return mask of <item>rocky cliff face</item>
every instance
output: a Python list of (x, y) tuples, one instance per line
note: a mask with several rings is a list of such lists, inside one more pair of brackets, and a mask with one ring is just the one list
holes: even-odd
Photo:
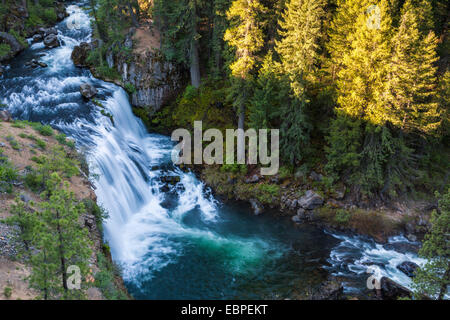
[[(130, 95), (132, 106), (144, 109), (148, 115), (151, 115), (159, 109), (172, 98), (177, 94), (182, 82), (182, 76), (178, 68), (171, 63), (166, 61), (158, 48), (149, 44), (145, 40), (142, 42), (135, 38), (137, 30), (132, 28), (126, 37), (120, 49), (116, 47), (111, 47), (106, 50), (105, 64), (109, 68), (117, 72), (118, 78), (112, 79), (101, 72), (100, 68), (88, 59), (90, 53), (103, 45), (100, 40), (95, 40), (91, 43), (83, 43), (76, 47), (71, 55), (75, 65), (81, 67), (89, 67), (95, 76), (109, 82), (113, 82), (125, 88)], [(148, 37), (152, 37), (149, 33)]]

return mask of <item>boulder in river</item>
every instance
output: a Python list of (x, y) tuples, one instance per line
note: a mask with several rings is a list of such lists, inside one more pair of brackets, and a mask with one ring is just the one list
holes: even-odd
[(409, 261), (405, 261), (396, 266), (397, 269), (401, 271), (409, 277), (411, 278), (415, 277), (415, 273), (416, 271), (419, 267), (416, 263)]
[(386, 277), (382, 277), (380, 280), (380, 289), (377, 290), (377, 294), (380, 299), (387, 300), (396, 300), (400, 298), (412, 297), (412, 291), (407, 288), (397, 283), (391, 279)]
[(60, 46), (60, 44), (57, 35), (51, 34), (44, 38), (44, 45), (48, 48), (54, 48)]
[(86, 67), (88, 66), (87, 61), (86, 61), (89, 54), (92, 49), (91, 45), (85, 42), (82, 42), (79, 46), (75, 46), (72, 52), (71, 57), (75, 66), (80, 67)]
[(260, 215), (263, 211), (264, 209), (260, 202), (254, 199), (251, 199), (250, 202), (252, 208), (255, 215)]
[(324, 201), (322, 197), (313, 191), (311, 190), (307, 190), (309, 191), (306, 191), (305, 195), (298, 200), (298, 205), (302, 208), (306, 210), (312, 210), (323, 205)]
[(84, 98), (85, 97), (86, 99), (90, 99), (94, 97), (97, 93), (98, 92), (96, 88), (95, 89), (92, 85), (85, 83), (87, 84), (82, 84), (80, 87), (80, 92)]

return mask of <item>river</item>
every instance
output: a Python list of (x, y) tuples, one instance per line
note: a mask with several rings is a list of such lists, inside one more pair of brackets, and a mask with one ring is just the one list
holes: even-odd
[[(193, 174), (184, 172), (172, 165), (170, 156), (173, 145), (169, 137), (148, 133), (142, 122), (133, 115), (126, 92), (118, 86), (94, 78), (89, 70), (76, 68), (69, 57), (75, 46), (91, 38), (90, 18), (84, 9), (86, 2), (78, 2), (68, 6), (71, 21), (76, 17), (77, 29), (68, 28), (67, 19), (57, 25), (62, 46), (49, 50), (41, 43), (34, 44), (12, 61), (0, 79), (0, 102), (6, 105), (15, 118), (50, 124), (75, 140), (78, 150), (86, 154), (98, 201), (110, 214), (105, 223), (105, 238), (110, 244), (113, 259), (122, 269), (125, 283), (130, 293), (137, 299), (275, 299), (296, 298), (324, 280), (331, 274), (341, 277), (347, 294), (366, 295), (367, 266), (373, 264), (379, 276), (386, 275), (406, 286), (410, 286), (410, 279), (395, 268), (402, 261), (424, 262), (411, 252), (400, 249), (409, 242), (403, 237), (391, 238), (389, 246), (378, 244), (371, 239), (330, 233), (309, 225), (295, 226), (289, 219), (270, 214), (254, 217), (249, 206), (241, 203), (222, 203), (213, 198), (210, 192)], [(100, 106), (82, 99), (79, 89), (82, 83), (91, 83), (99, 92), (97, 98), (114, 120), (102, 115)], [(48, 63), (48, 68), (30, 68), (24, 64), (33, 58)], [(163, 184), (162, 177), (177, 176), (180, 182), (173, 186)]]

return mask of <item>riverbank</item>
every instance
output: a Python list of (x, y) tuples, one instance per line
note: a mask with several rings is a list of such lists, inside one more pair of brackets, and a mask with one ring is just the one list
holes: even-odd
[(77, 203), (83, 203), (85, 211), (81, 216), (81, 227), (88, 232), (91, 243), (90, 248), (92, 252), (89, 262), (93, 284), (87, 290), (87, 298), (92, 300), (127, 298), (128, 296), (118, 269), (112, 261), (108, 245), (104, 243), (102, 226), (103, 220), (102, 209), (95, 204), (97, 199), (91, 183), (88, 178), (89, 174), (87, 165), (82, 154), (78, 153), (75, 149), (74, 142), (50, 127), (24, 121), (12, 121), (7, 111), (1, 111), (0, 134), (1, 179), (0, 224), (1, 231), (0, 247), (0, 300), (33, 299), (39, 296), (39, 291), (29, 288), (27, 277), (31, 274), (32, 270), (29, 259), (24, 258), (31, 252), (24, 248), (21, 242), (20, 230), (16, 224), (7, 223), (15, 214), (12, 207), (18, 203), (23, 204), (27, 210), (38, 214), (41, 204), (44, 200), (40, 195), (40, 179), (39, 168), (43, 161), (48, 163), (50, 172), (59, 172), (69, 184), (69, 190), (73, 192)]
[(47, 29), (53, 26), (64, 19), (68, 16), (64, 2), (58, 1), (45, 1), (45, 8), (40, 4), (33, 3), (30, 1), (19, 1), (9, 2), (0, 3), (0, 76), (4, 71), (2, 64), (6, 64), (17, 55), (28, 47), (28, 42), (25, 40), (32, 37), (34, 41), (44, 41), (49, 47), (58, 46), (56, 38), (56, 31), (49, 33)]
[[(367, 235), (382, 243), (386, 243), (389, 237), (402, 234), (412, 241), (421, 240), (429, 229), (431, 212), (437, 207), (434, 197), (423, 193), (416, 200), (407, 195), (388, 201), (373, 201), (369, 198), (362, 199), (353, 195), (350, 188), (342, 183), (336, 184), (324, 173), (323, 164), (320, 154), (314, 166), (307, 162), (301, 167), (282, 166), (277, 175), (268, 177), (259, 175), (259, 167), (235, 165), (195, 165), (183, 167), (192, 171), (224, 201), (244, 201), (250, 203), (255, 214), (261, 214), (267, 211), (277, 211), (279, 215), (290, 216), (294, 224), (310, 223), (326, 229), (355, 234)], [(139, 29), (130, 28), (123, 41), (123, 47), (127, 48), (126, 53), (106, 48), (107, 71), (91, 60), (100, 50), (98, 40), (77, 46), (72, 55), (73, 62), (80, 67), (88, 67), (96, 77), (123, 87), (129, 94), (134, 113), (145, 123), (149, 131), (169, 135), (176, 128), (192, 129), (193, 121), (202, 119), (205, 130), (209, 128), (223, 129), (236, 127), (233, 111), (223, 106), (226, 99), (226, 91), (213, 82), (204, 84), (200, 89), (189, 87), (183, 92), (179, 92), (183, 85), (183, 72), (164, 61), (159, 52), (159, 34), (156, 28), (145, 25)], [(148, 58), (157, 56), (159, 59)]]

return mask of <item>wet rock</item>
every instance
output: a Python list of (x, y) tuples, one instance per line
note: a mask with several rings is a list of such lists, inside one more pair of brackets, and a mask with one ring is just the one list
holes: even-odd
[(33, 43), (35, 43), (43, 41), (43, 36), (39, 34), (35, 34), (33, 37)]
[(343, 283), (338, 280), (338, 279), (331, 277), (322, 283), (316, 292), (312, 295), (311, 300), (337, 300), (341, 299), (344, 289)]
[(12, 117), (11, 113), (7, 110), (0, 110), (0, 119), (3, 121), (8, 122), (12, 121)]
[(48, 66), (46, 63), (38, 61), (37, 64), (38, 65), (43, 68), (49, 67)]
[(298, 205), (304, 209), (306, 210), (310, 210), (314, 209), (323, 205), (324, 201), (322, 197), (313, 191), (312, 190), (308, 190), (303, 197), (301, 197), (298, 201)]
[(263, 211), (264, 209), (261, 203), (258, 201), (254, 199), (251, 199), (250, 202), (252, 208), (255, 215), (260, 215)]
[(399, 298), (411, 297), (412, 296), (412, 292), (408, 289), (402, 286), (391, 279), (386, 277), (382, 277), (380, 280), (380, 289), (377, 290), (377, 294), (380, 299), (387, 300), (396, 300)]
[(382, 246), (387, 250), (393, 250), (401, 253), (405, 253), (409, 252), (416, 253), (418, 252), (420, 248), (419, 245), (407, 242), (397, 242), (393, 243), (389, 243)]
[(2, 76), (4, 72), (4, 68), (0, 63), (0, 76)]
[(408, 240), (413, 242), (417, 242), (417, 240), (418, 240), (416, 235), (410, 233), (405, 236)]
[(44, 45), (48, 48), (54, 48), (60, 46), (60, 44), (57, 35), (51, 34), (44, 38)]
[(162, 182), (170, 185), (174, 185), (180, 182), (180, 177), (178, 176), (164, 176), (160, 178)]
[(256, 174), (250, 177), (245, 179), (245, 183), (249, 184), (256, 183), (260, 181), (260, 177)]
[(296, 215), (291, 218), (291, 219), (294, 223), (299, 224), (301, 224), (303, 221), (299, 215)]
[(80, 87), (80, 92), (84, 98), (85, 97), (86, 99), (90, 99), (94, 97), (97, 93), (98, 92), (96, 88), (89, 84), (82, 84)]
[(92, 49), (92, 45), (85, 42), (82, 42), (79, 46), (75, 46), (72, 52), (71, 57), (75, 66), (80, 67), (87, 67), (88, 65), (86, 61), (89, 54)]
[(395, 267), (401, 271), (409, 277), (411, 278), (415, 277), (415, 273), (416, 271), (419, 267), (416, 263), (409, 261), (405, 261)]

